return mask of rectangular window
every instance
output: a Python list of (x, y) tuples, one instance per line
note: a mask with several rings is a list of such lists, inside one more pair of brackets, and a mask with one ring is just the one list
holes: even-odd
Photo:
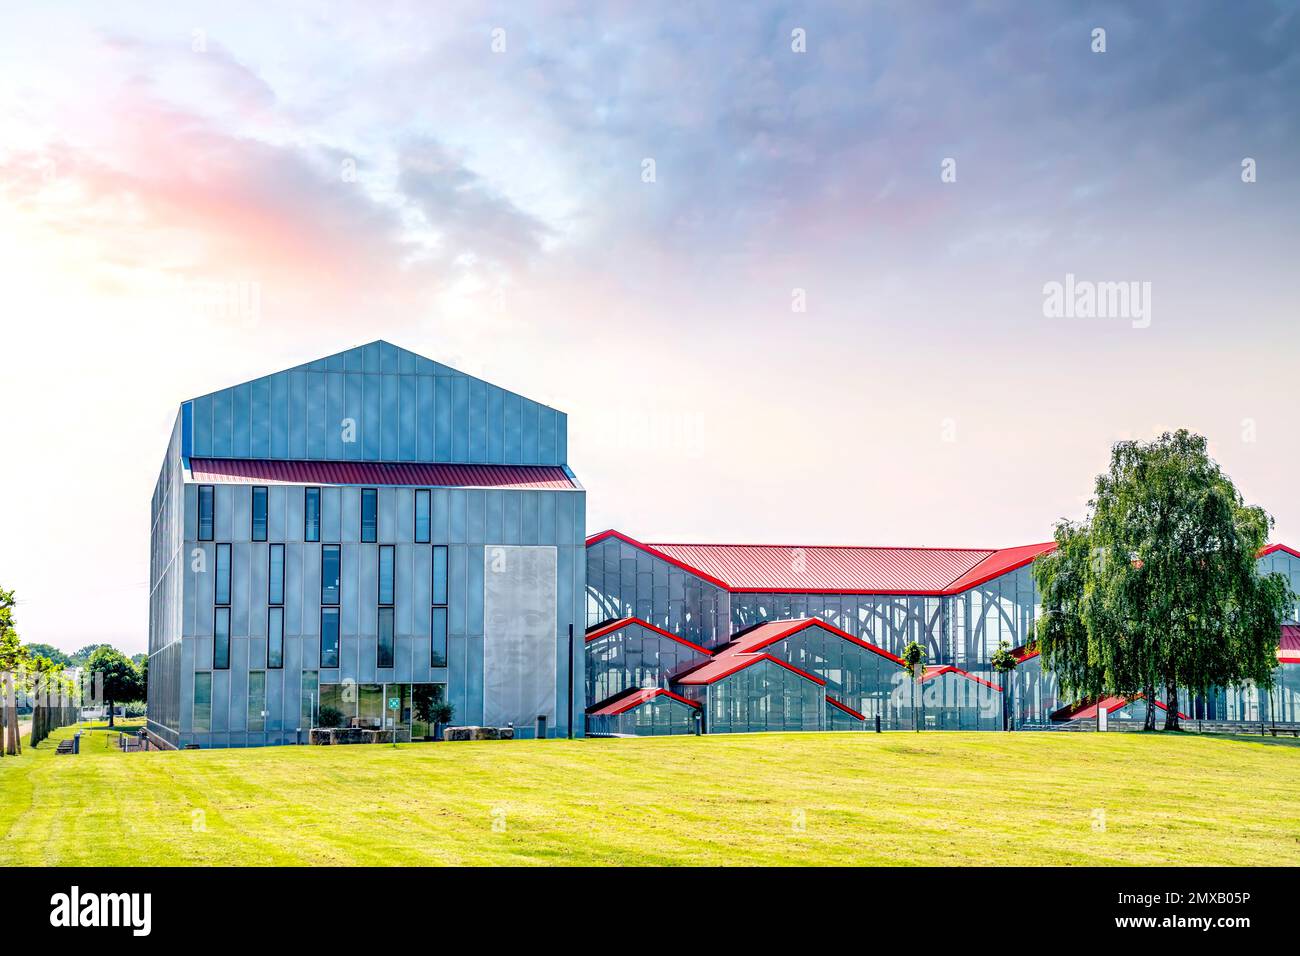
[(321, 553), (321, 605), (338, 605), (340, 601), (340, 547), (336, 545), (323, 545)]
[(318, 542), (320, 538), (320, 487), (306, 487), (304, 491), (304, 542)]
[(339, 609), (335, 607), (323, 607), (321, 614), (321, 631), (320, 666), (324, 668), (333, 668), (339, 666)]
[(392, 605), (394, 601), (394, 546), (390, 545), (379, 546), (378, 553), (378, 605)]
[(446, 607), (432, 607), (430, 667), (445, 667), (447, 663), (447, 624), (448, 620)]
[(214, 613), (214, 639), (212, 668), (217, 669), (229, 669), (230, 641), (230, 607), (217, 607)]
[(448, 548), (444, 546), (434, 546), (433, 551), (432, 591), (433, 597), (431, 602), (435, 605), (446, 605), (448, 589), (447, 585), (448, 569)]
[(301, 704), (301, 721), (303, 727), (313, 727), (316, 723), (316, 717), (319, 712), (319, 697), (318, 672), (303, 670), (301, 678), (301, 692), (300, 696)]
[(247, 730), (251, 732), (262, 732), (265, 728), (265, 680), (266, 676), (264, 671), (250, 671), (248, 678), (247, 713)]
[(267, 661), (266, 666), (271, 669), (279, 669), (283, 667), (283, 656), (284, 608), (276, 606), (268, 609)]
[(267, 487), (257, 486), (252, 488), (251, 529), (251, 540), (256, 541), (267, 541)]
[(378, 608), (378, 644), (377, 667), (384, 668), (390, 668), (394, 666), (394, 610), (392, 606)]
[(269, 546), (268, 563), (268, 605), (282, 605), (284, 601), (284, 544), (273, 544)]
[(377, 539), (377, 489), (361, 489), (361, 541), (374, 543)]
[(194, 674), (194, 694), (192, 728), (194, 732), (205, 732), (210, 731), (212, 688), (212, 676), (210, 672), (199, 672)]
[(414, 509), (414, 542), (419, 543), (430, 543), (430, 491), (426, 489), (415, 490)]
[(203, 485), (198, 487), (198, 541), (212, 541), (214, 536), (214, 490), (212, 485)]
[(214, 605), (227, 605), (231, 604), (230, 595), (231, 571), (231, 545), (227, 543), (216, 544), (216, 572), (214, 596)]

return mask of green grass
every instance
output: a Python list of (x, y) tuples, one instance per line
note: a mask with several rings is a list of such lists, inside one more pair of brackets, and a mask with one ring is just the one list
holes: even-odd
[(0, 832), (7, 865), (652, 864), (1225, 864), (1300, 865), (1300, 741), (1157, 734), (994, 733), (786, 734), (618, 740), (494, 742), (337, 747), (303, 747), (126, 754), (105, 747), (103, 731), (91, 733), (78, 756), (53, 755), (67, 728), (18, 759), (0, 759)]

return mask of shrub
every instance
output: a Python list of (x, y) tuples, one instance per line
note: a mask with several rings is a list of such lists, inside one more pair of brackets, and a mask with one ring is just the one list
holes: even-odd
[(337, 728), (342, 726), (344, 718), (344, 714), (338, 709), (327, 705), (320, 708), (318, 714), (317, 726), (321, 728)]

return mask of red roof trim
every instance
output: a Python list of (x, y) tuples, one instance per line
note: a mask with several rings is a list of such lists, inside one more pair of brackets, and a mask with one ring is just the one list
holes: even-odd
[(1296, 558), (1300, 558), (1300, 552), (1287, 545), (1279, 543), (1265, 546), (1258, 554), (1257, 557), (1263, 557), (1278, 551), (1282, 551)]
[(826, 703), (831, 705), (865, 723), (866, 719), (864, 715), (833, 698), (829, 696), (825, 696)]
[(612, 537), (648, 553), (672, 565), (688, 572), (695, 576), (707, 581), (724, 590), (729, 590), (728, 585), (724, 582), (701, 570), (679, 561), (647, 545), (613, 529), (586, 538), (586, 547), (590, 547), (595, 544)]
[(951, 665), (927, 667), (921, 677), (919, 683), (924, 683), (931, 679), (945, 674), (952, 673), (991, 688), (999, 692), (1003, 691), (1002, 687), (976, 675)]
[[(795, 634), (810, 627), (819, 627), (848, 641), (886, 658), (902, 666), (906, 663), (899, 657), (869, 642), (864, 641), (826, 622), (816, 618), (805, 618), (787, 622), (783, 621), (763, 622), (767, 624), (779, 624), (790, 623), (789, 627), (751, 646), (740, 653), (752, 653)], [(743, 636), (732, 640), (745, 641)]]
[[(693, 667), (687, 672), (683, 672), (681, 676), (673, 678), (675, 683), (696, 685), (711, 684), (749, 667), (763, 660), (767, 660), (821, 686), (825, 686), (826, 681), (770, 654), (761, 653), (740, 653), (719, 656), (699, 667)], [(725, 662), (729, 660), (739, 661), (736, 665), (703, 680), (693, 679), (697, 673), (712, 663)]]
[(641, 706), (659, 696), (663, 695), (696, 709), (700, 708), (701, 704), (663, 688), (632, 688), (587, 709), (586, 713), (591, 716), (617, 716)]
[(580, 490), (562, 466), (461, 464), (420, 462), (191, 458), (189, 463), (190, 477), (193, 482), (255, 484), (362, 485), (448, 487), (529, 490)]
[(632, 625), (638, 625), (689, 648), (706, 657), (711, 656), (711, 652), (705, 648), (679, 636), (673, 634), (642, 619), (634, 617), (626, 617), (601, 626), (596, 630), (586, 635), (585, 644)]

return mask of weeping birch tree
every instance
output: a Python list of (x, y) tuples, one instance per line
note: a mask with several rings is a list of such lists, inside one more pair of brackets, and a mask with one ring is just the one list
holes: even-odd
[(1125, 441), (1114, 445), (1109, 470), (1098, 477), (1085, 521), (1058, 523), (1055, 536), (1058, 549), (1034, 562), (1033, 572), (1043, 603), (1036, 634), (1044, 666), (1055, 672), (1065, 693), (1082, 697), (1143, 694), (1147, 702), (1146, 729), (1155, 729), (1157, 688), (1165, 693), (1165, 729), (1179, 729), (1180, 687), (1198, 696), (1217, 688), (1250, 682), (1271, 687), (1281, 626), (1296, 598), (1282, 574), (1260, 574), (1256, 557), (1266, 543), (1273, 519), (1260, 507), (1247, 505), (1231, 480), (1209, 456), (1205, 438), (1181, 429), (1150, 442)]

